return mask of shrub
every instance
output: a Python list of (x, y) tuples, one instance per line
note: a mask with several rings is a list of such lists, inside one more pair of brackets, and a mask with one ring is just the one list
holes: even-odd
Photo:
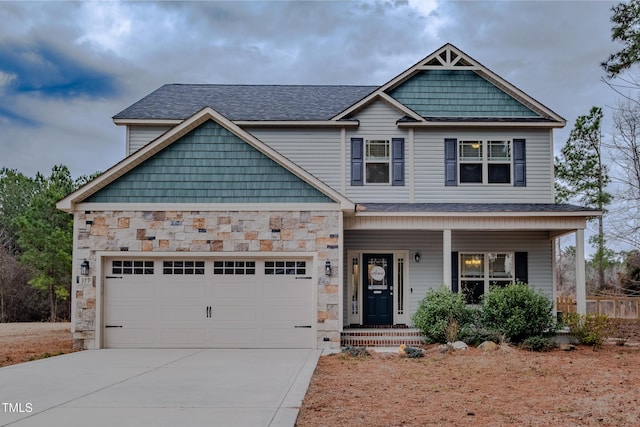
[(366, 347), (350, 346), (345, 346), (341, 352), (341, 356), (345, 357), (362, 358), (366, 358), (370, 356), (370, 354)]
[(568, 313), (564, 315), (564, 323), (569, 327), (571, 335), (581, 344), (596, 347), (600, 347), (608, 335), (612, 333), (612, 322), (606, 315), (593, 313), (587, 314)]
[(521, 347), (524, 349), (531, 351), (543, 352), (547, 352), (554, 348), (555, 344), (552, 338), (545, 336), (532, 336), (527, 338), (522, 342)]
[(445, 343), (449, 340), (456, 340), (458, 334), (463, 332), (468, 327), (471, 317), (469, 311), (466, 306), (464, 298), (461, 294), (451, 292), (445, 285), (436, 290), (429, 290), (419, 305), (417, 310), (412, 318), (414, 324), (421, 332), (424, 336), (427, 342), (434, 342)]
[(555, 320), (553, 314), (553, 302), (543, 294), (535, 291), (524, 283), (519, 282), (503, 287), (493, 286), (483, 298), (482, 303), (482, 323), (485, 328), (498, 332), (513, 342), (520, 342), (529, 337), (542, 335), (555, 329)]

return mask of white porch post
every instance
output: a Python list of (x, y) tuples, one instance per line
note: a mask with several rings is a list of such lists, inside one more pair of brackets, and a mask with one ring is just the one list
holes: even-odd
[(447, 286), (451, 291), (451, 270), (452, 272), (451, 257), (452, 246), (451, 237), (451, 230), (446, 228), (443, 232), (443, 271), (443, 284)]
[(576, 256), (575, 260), (576, 274), (576, 294), (577, 314), (586, 314), (586, 284), (585, 261), (585, 245), (584, 241), (585, 237), (584, 233), (584, 229), (576, 229)]

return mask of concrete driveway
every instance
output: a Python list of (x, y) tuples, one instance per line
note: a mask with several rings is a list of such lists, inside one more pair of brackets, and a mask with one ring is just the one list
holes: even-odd
[(67, 427), (140, 426), (293, 426), (321, 351), (317, 350), (285, 350), (265, 349), (237, 350), (215, 349), (174, 349), (154, 350), (140, 349), (136, 350), (100, 350), (86, 351), (0, 368), (0, 426), (63, 426)]

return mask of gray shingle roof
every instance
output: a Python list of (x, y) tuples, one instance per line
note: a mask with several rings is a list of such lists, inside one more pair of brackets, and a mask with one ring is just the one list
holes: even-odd
[(114, 116), (113, 119), (157, 119), (184, 120), (206, 107), (210, 107), (232, 120), (289, 120), (293, 121), (308, 120), (326, 120), (331, 118), (377, 89), (377, 86), (319, 86), (285, 85), (222, 85), (200, 84), (168, 84), (163, 86)]
[(410, 212), (453, 213), (459, 212), (464, 213), (493, 212), (497, 213), (512, 212), (531, 213), (554, 212), (558, 213), (575, 212), (593, 213), (598, 212), (591, 209), (579, 206), (567, 204), (544, 204), (522, 203), (503, 204), (499, 203), (362, 203), (357, 206), (358, 211), (364, 211), (373, 213), (394, 212)]

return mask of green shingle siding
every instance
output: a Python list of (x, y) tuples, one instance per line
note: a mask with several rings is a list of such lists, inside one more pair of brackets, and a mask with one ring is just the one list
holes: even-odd
[(334, 202), (330, 198), (293, 174), (215, 122), (208, 121), (85, 200), (87, 202), (120, 203), (323, 203)]
[(426, 70), (419, 73), (390, 92), (391, 96), (424, 117), (537, 117), (536, 113), (472, 71), (468, 70)]

